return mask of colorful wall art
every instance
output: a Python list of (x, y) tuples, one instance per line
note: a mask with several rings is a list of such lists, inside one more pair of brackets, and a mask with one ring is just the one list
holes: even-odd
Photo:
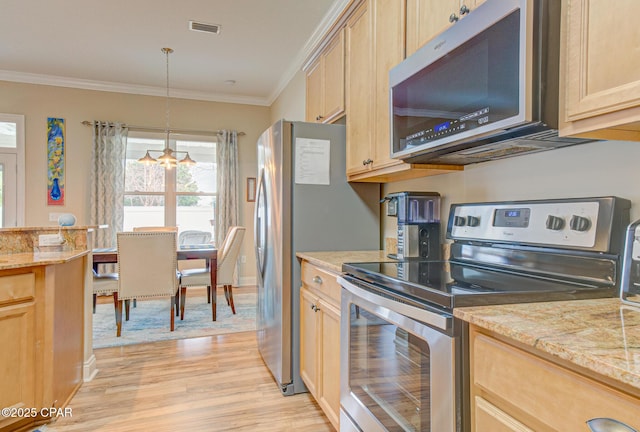
[(65, 135), (65, 120), (60, 118), (47, 118), (47, 140), (48, 162), (48, 174), (47, 205), (64, 205), (65, 175), (64, 157)]

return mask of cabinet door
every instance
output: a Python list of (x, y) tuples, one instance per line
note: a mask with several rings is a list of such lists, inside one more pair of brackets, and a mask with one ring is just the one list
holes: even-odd
[[(34, 348), (36, 343), (34, 330), (35, 320), (35, 303), (31, 303), (4, 307), (0, 308), (0, 337), (3, 347), (0, 351), (0, 371), (4, 371), (0, 383), (0, 406), (4, 408), (31, 408), (36, 406), (35, 395), (35, 377), (36, 373)], [(0, 430), (11, 424), (24, 420), (24, 417), (10, 418), (0, 418)]]
[(369, 170), (372, 164), (367, 162), (372, 159), (371, 148), (373, 130), (372, 126), (373, 86), (373, 50), (372, 27), (372, 11), (370, 1), (365, 0), (354, 12), (348, 21), (345, 29), (346, 67), (345, 79), (346, 85), (346, 140), (347, 144), (346, 163), (347, 174), (353, 174)]
[(320, 121), (320, 114), (321, 116), (323, 102), (322, 97), (322, 77), (321, 58), (318, 58), (308, 70), (306, 74), (306, 121), (311, 122), (316, 122)]
[(300, 370), (301, 377), (312, 395), (317, 399), (318, 397), (318, 387), (317, 383), (319, 354), (318, 349), (318, 340), (320, 336), (319, 327), (319, 315), (316, 311), (318, 299), (308, 290), (303, 285), (300, 291)]
[(318, 402), (334, 426), (339, 425), (340, 393), (340, 310), (321, 299), (319, 302), (319, 306), (321, 314), (321, 363), (319, 382), (321, 383), (320, 396)]
[[(636, 0), (620, 0), (615, 3), (615, 9), (608, 2), (584, 0), (569, 0), (565, 3), (567, 16), (566, 65), (566, 120), (573, 121), (592, 117), (640, 105), (640, 56), (636, 54), (640, 43), (640, 31), (635, 20), (623, 18), (637, 16), (640, 11), (640, 3)], [(611, 32), (615, 28), (615, 36)]]
[(404, 3), (396, 0), (375, 0), (375, 22), (374, 26), (375, 44), (375, 95), (376, 99), (374, 117), (374, 126), (375, 126), (372, 168), (376, 169), (391, 165), (402, 164), (402, 162), (391, 157), (390, 118), (389, 83), (389, 71), (404, 59), (405, 11)]
[(407, 0), (407, 13), (406, 11), (407, 29), (406, 34), (407, 56), (415, 52), (418, 48), (451, 25), (449, 18), (453, 12), (459, 16), (460, 0)]
[(321, 121), (331, 121), (339, 115), (344, 112), (345, 103), (344, 68), (344, 30), (341, 30), (329, 45), (323, 55), (324, 70), (323, 89), (323, 108)]

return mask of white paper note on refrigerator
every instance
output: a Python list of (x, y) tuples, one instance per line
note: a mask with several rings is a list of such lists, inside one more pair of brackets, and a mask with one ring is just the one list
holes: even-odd
[(303, 138), (296, 138), (295, 149), (295, 184), (305, 184), (330, 185), (330, 141), (326, 140)]

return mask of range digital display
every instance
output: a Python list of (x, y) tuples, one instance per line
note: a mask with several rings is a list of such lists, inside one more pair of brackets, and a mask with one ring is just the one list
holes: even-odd
[(496, 209), (495, 212), (493, 224), (495, 227), (524, 228), (528, 227), (530, 216), (530, 208), (504, 208), (502, 209)]

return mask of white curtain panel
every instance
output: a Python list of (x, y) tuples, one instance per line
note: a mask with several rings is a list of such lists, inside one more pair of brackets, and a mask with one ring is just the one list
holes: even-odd
[[(217, 179), (217, 198), (215, 214), (216, 224), (215, 230), (216, 244), (218, 247), (223, 244), (224, 239), (229, 228), (238, 224), (238, 194), (237, 190), (238, 164), (238, 156), (237, 131), (220, 130), (216, 147)], [(238, 271), (235, 272), (233, 285), (237, 285), (237, 277)]]
[(216, 147), (217, 179), (217, 198), (215, 214), (216, 224), (215, 231), (216, 245), (222, 245), (225, 236), (229, 227), (238, 224), (238, 195), (237, 191), (238, 161), (238, 154), (237, 131), (221, 130), (218, 136)]
[(90, 214), (90, 225), (97, 225), (107, 224), (109, 228), (97, 230), (95, 246), (99, 248), (116, 247), (116, 232), (123, 230), (124, 208), (124, 192), (126, 147), (128, 128), (120, 123), (113, 123), (93, 121), (93, 141), (90, 200), (91, 207)]

